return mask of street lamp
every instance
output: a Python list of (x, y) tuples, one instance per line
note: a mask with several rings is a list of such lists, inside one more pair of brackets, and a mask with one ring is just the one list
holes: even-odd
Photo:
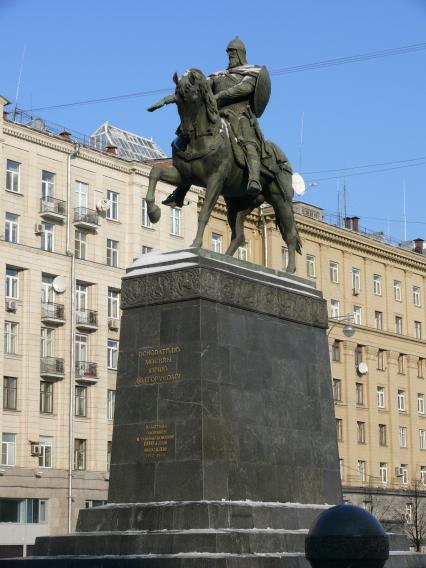
[(340, 323), (345, 322), (342, 330), (344, 335), (349, 338), (353, 337), (356, 331), (354, 327), (351, 323), (354, 318), (354, 314), (347, 314), (340, 317), (335, 317), (329, 318), (334, 321), (333, 325), (328, 328), (327, 336), (330, 334), (331, 330), (335, 327)]

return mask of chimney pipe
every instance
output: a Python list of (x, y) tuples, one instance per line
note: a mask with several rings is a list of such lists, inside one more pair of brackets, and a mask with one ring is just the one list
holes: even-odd
[(8, 114), (9, 114), (8, 112), (4, 110), (3, 113), (3, 119), (6, 120), (8, 119)]
[(108, 145), (105, 150), (107, 151), (105, 152), (111, 155), (117, 155), (117, 150), (118, 150), (117, 146), (113, 145)]
[(414, 252), (424, 255), (424, 239), (420, 238), (416, 238), (418, 239), (414, 239), (415, 247)]
[(356, 232), (359, 232), (359, 222), (360, 218), (356, 216), (352, 217), (352, 230)]
[(344, 217), (344, 227), (347, 229), (351, 229), (352, 227), (351, 218), (349, 217)]
[(63, 131), (59, 133), (59, 136), (64, 139), (67, 140), (71, 140), (71, 133), (65, 130), (63, 130)]

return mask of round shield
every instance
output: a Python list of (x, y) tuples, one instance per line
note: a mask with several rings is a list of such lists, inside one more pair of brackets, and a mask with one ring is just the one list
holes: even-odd
[(253, 95), (252, 104), (252, 109), (256, 117), (259, 118), (263, 113), (268, 103), (270, 97), (271, 91), (271, 82), (268, 70), (263, 65), (258, 74), (255, 90)]

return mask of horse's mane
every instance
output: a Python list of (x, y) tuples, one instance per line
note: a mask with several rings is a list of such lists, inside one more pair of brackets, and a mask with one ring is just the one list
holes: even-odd
[(215, 124), (218, 119), (218, 113), (217, 104), (212, 91), (210, 85), (202, 71), (196, 68), (191, 68), (186, 71), (182, 78), (183, 79), (187, 79), (192, 84), (198, 83), (201, 94), (207, 110), (207, 115), (209, 122)]

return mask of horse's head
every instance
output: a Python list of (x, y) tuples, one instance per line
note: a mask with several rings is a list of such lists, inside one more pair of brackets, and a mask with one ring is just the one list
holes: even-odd
[(190, 137), (194, 132), (197, 137), (211, 133), (218, 119), (218, 114), (217, 105), (208, 81), (202, 72), (197, 69), (193, 68), (188, 70), (179, 78), (176, 72), (173, 76), (173, 80), (176, 85), (175, 95), (179, 113), (181, 120), (181, 134), (186, 137)]

